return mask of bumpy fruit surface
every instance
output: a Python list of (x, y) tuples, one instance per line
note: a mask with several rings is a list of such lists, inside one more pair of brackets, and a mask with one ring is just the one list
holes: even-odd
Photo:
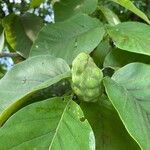
[(103, 76), (102, 72), (96, 65), (93, 60), (88, 54), (84, 53), (80, 53), (74, 60), (72, 66), (72, 88), (74, 92), (81, 100), (89, 102), (94, 102), (98, 100), (98, 97), (100, 97), (102, 93), (102, 87), (101, 83)]

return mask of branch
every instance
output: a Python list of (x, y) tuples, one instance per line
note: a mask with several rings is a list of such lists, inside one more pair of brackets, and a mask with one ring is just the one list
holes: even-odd
[(17, 53), (11, 53), (1, 52), (0, 54), (0, 58), (7, 57), (15, 58), (16, 57), (22, 57)]

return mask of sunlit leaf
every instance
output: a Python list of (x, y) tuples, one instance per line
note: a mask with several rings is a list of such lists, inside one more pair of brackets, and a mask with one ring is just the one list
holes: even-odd
[(131, 136), (135, 139), (142, 149), (146, 150), (150, 149), (149, 138), (150, 140), (150, 87), (150, 66), (145, 64), (139, 63), (131, 63), (120, 69), (113, 75), (112, 79), (108, 78), (104, 78), (104, 84), (106, 89), (106, 93), (107, 93), (110, 100), (117, 111), (127, 130)]
[(62, 98), (55, 98), (51, 99), (45, 100), (44, 101), (32, 104), (26, 107), (19, 111), (8, 120), (0, 130), (0, 145), (1, 149), (6, 150), (10, 149), (19, 150), (19, 149), (23, 150), (27, 149), (50, 150), (60, 150), (58, 149), (67, 150), (76, 150), (80, 149), (93, 150), (95, 149), (95, 141), (93, 132), (88, 122), (84, 117), (83, 113), (79, 106), (69, 98), (65, 98), (65, 100)]
[(113, 41), (116, 46), (117, 47), (123, 50), (124, 50), (137, 53), (148, 55), (150, 56), (150, 26), (146, 24), (137, 22), (123, 22), (125, 23), (121, 23), (115, 26), (108, 27), (108, 34), (109, 34)]
[(31, 50), (30, 55), (30, 56), (41, 55), (46, 55), (48, 54), (65, 59), (68, 63), (69, 64), (71, 64), (73, 60), (79, 53), (84, 52), (89, 53), (93, 51), (95, 47), (99, 44), (103, 37), (105, 32), (104, 28), (101, 22), (100, 22), (96, 19), (83, 14), (79, 14), (67, 20), (66, 21), (48, 25), (44, 27), (43, 28), (39, 34), (38, 37), (34, 43)]
[[(30, 7), (31, 8), (37, 7), (46, 0), (31, 0)], [(51, 0), (49, 0), (49, 1), (50, 1)]]
[(64, 60), (50, 56), (38, 56), (31, 58), (13, 67), (0, 81), (0, 125), (2, 125), (10, 116), (11, 115), (21, 107), (27, 104), (28, 104), (28, 98), (33, 94), (37, 92), (38, 90), (46, 88), (61, 80), (70, 76), (69, 71), (70, 70), (68, 65), (66, 64)]

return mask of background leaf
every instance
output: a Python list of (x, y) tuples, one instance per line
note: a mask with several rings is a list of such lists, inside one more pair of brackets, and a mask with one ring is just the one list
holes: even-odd
[(129, 64), (124, 67), (120, 69), (113, 75), (112, 79), (108, 78), (104, 78), (104, 84), (109, 98), (113, 105), (116, 109), (119, 115), (130, 135), (135, 139), (142, 149), (146, 150), (150, 149), (149, 138), (150, 140), (150, 87), (150, 75), (149, 77), (150, 71), (150, 66), (145, 64), (139, 63), (131, 63), (133, 64)]
[(142, 23), (136, 22), (124, 22), (112, 27), (108, 27), (108, 33), (112, 39), (115, 45), (119, 48), (123, 50), (124, 50), (137, 53), (148, 55), (150, 55), (150, 26)]
[(81, 14), (73, 17), (63, 22), (48, 25), (44, 27), (43, 28), (39, 34), (31, 49), (30, 56), (40, 55), (42, 54), (46, 55), (48, 54), (65, 59), (68, 63), (69, 64), (71, 64), (73, 60), (79, 53), (84, 52), (89, 53), (94, 50), (95, 47), (99, 44), (103, 37), (105, 32), (104, 29), (103, 25), (96, 19), (83, 14), (81, 16)]
[[(31, 0), (30, 7), (31, 8), (37, 7), (46, 0)], [(51, 0), (49, 0), (49, 1), (50, 1)]]
[(99, 6), (99, 8), (105, 17), (108, 23), (113, 26), (119, 24), (120, 22), (120, 20), (116, 14), (111, 10), (105, 6), (101, 6), (103, 5)]
[(21, 22), (22, 22), (26, 35), (29, 37), (32, 42), (34, 42), (37, 36), (37, 35), (44, 25), (44, 24), (41, 18), (36, 16), (36, 15), (28, 13), (23, 15), (20, 17)]
[(0, 36), (0, 53), (3, 49), (5, 41), (4, 32), (3, 30)]
[(119, 68), (124, 66), (128, 64), (129, 63), (136, 62), (140, 62), (148, 64), (150, 64), (150, 56), (138, 54), (130, 52), (119, 50), (121, 49), (114, 49), (110, 51), (105, 58), (104, 63), (104, 67), (110, 67), (108, 66), (115, 68)]
[(1, 125), (7, 120), (9, 116), (27, 103), (28, 103), (28, 97), (35, 93), (37, 91), (48, 87), (61, 80), (70, 76), (70, 73), (67, 73), (70, 71), (69, 67), (65, 62), (64, 60), (50, 56), (37, 56), (23, 62), (19, 64), (14, 66), (0, 81), (0, 125)]
[(59, 1), (54, 4), (54, 9), (55, 19), (56, 23), (58, 21), (62, 21), (69, 18), (70, 17), (78, 13), (81, 13), (90, 14), (95, 11), (97, 6), (98, 0), (61, 0)]
[(117, 3), (126, 8), (127, 9), (128, 9), (138, 16), (144, 20), (148, 23), (150, 24), (150, 20), (148, 18), (145, 14), (146, 13), (144, 13), (136, 7), (133, 3), (134, 2), (132, 2), (129, 0), (112, 0), (112, 1)]
[(39, 31), (43, 25), (43, 24), (40, 18), (32, 14), (27, 14), (20, 16), (16, 16), (18, 15), (11, 14), (4, 18), (3, 23), (4, 30), (5, 32), (6, 38), (9, 44), (14, 50), (19, 52), (23, 57), (28, 57), (31, 47), (36, 36)]
[(96, 48), (92, 53), (92, 55), (91, 53), (93, 60), (94, 58), (94, 61), (99, 68), (103, 68), (103, 66), (104, 60), (107, 55), (110, 51), (111, 49), (111, 45), (109, 43), (109, 38), (107, 38), (105, 39), (99, 43), (99, 44)]
[(65, 100), (62, 98), (55, 98), (49, 99), (44, 101), (32, 104), (26, 107), (19, 111), (7, 121), (5, 125), (0, 129), (0, 146), (3, 150), (14, 149), (14, 150), (21, 149), (23, 150), (28, 149), (43, 149), (56, 150), (60, 149), (64, 150), (68, 150), (73, 149), (71, 150), (83, 149), (90, 150), (94, 149), (95, 145), (94, 135), (92, 130), (89, 124), (86, 119), (82, 120), (84, 117), (83, 113), (78, 105), (69, 98), (65, 98)]

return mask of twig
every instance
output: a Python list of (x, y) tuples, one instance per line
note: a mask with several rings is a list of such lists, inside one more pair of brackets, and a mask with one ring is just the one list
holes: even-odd
[(11, 57), (12, 58), (17, 57), (21, 57), (19, 54), (14, 52), (15, 53), (11, 53), (1, 52), (0, 54), (0, 58), (7, 57)]

